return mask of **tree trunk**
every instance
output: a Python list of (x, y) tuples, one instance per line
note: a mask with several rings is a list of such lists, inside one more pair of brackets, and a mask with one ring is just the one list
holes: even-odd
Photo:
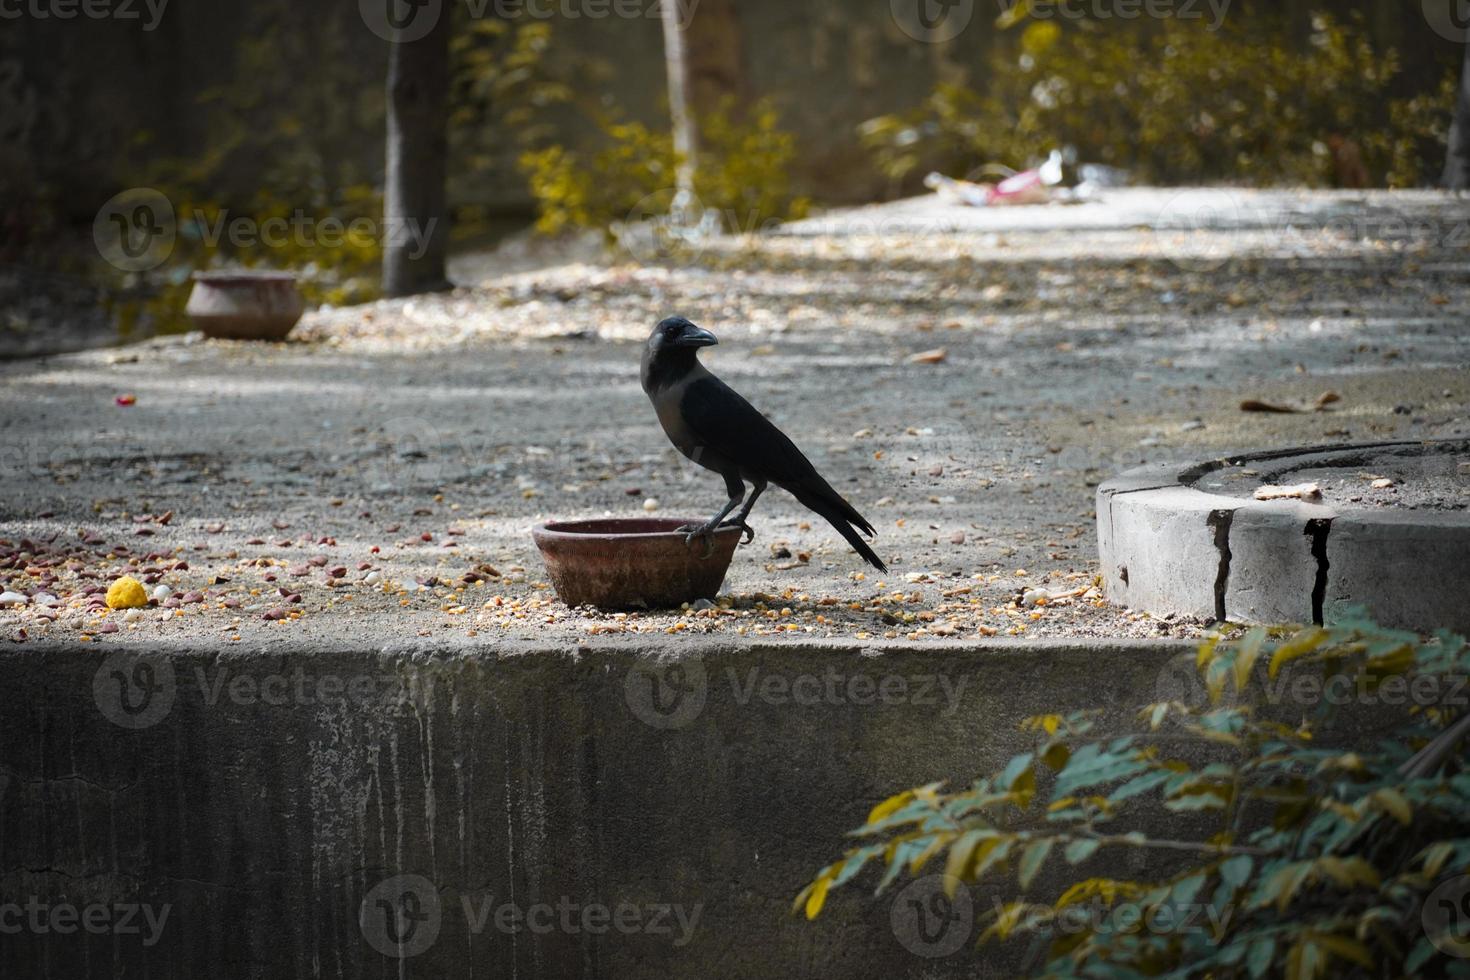
[(661, 4), (668, 92), (674, 150), (677, 157), (674, 211), (685, 208), (692, 202), (694, 190), (694, 174), (697, 162), (697, 134), (689, 103), (688, 90), (689, 71), (685, 45), (684, 28), (679, 25), (681, 4), (670, 2)]
[(1470, 189), (1470, 39), (1465, 45), (1464, 61), (1453, 120), (1449, 135), (1447, 160), (1442, 182), (1449, 189), (1460, 191)]
[[(421, 39), (391, 43), (387, 98), (387, 139), (383, 242), (383, 293), (390, 297), (449, 289), (446, 266), (449, 220), (447, 211), (448, 117), (450, 71), (449, 41), (453, 28), (448, 9), (440, 11), (432, 28)], [(419, 8), (418, 17), (432, 16), (429, 11)]]

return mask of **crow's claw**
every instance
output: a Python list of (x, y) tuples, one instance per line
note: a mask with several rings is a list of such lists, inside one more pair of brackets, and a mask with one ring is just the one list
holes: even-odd
[(755, 535), (755, 531), (745, 521), (732, 519), (724, 522), (720, 527), (735, 527), (741, 529), (744, 533), (742, 544), (748, 544), (754, 541)]
[(707, 560), (714, 554), (715, 542), (713, 530), (709, 525), (687, 525), (676, 529), (680, 532), (685, 532), (685, 547), (692, 547), (695, 539), (702, 539), (705, 544), (705, 553), (700, 556), (700, 560)]

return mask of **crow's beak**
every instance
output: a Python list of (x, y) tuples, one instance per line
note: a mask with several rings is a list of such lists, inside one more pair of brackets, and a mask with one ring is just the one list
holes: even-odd
[(677, 342), (677, 346), (693, 347), (697, 348), (718, 345), (718, 340), (714, 334), (704, 329), (695, 327), (682, 333)]

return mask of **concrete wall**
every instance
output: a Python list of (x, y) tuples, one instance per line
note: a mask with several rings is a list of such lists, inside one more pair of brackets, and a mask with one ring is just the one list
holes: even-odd
[[(790, 914), (790, 901), (883, 797), (937, 779), (963, 786), (1033, 744), (1017, 723), (1034, 714), (1096, 705), (1129, 730), (1138, 704), (1201, 697), (1188, 644), (1072, 642), (846, 649), (832, 645), (685, 646), (663, 661), (639, 646), (497, 651), (486, 647), (154, 653), (96, 647), (4, 649), (0, 661), (0, 976), (65, 978), (500, 977), (929, 978), (1017, 975), (1016, 948), (975, 950), (976, 919), (1014, 886), (963, 889), (950, 905), (931, 876), (873, 898), (874, 872), (834, 894), (814, 924)], [(1038, 881), (1052, 895), (1079, 873), (1165, 876), (1175, 870), (1104, 851), (1079, 872), (1054, 859)], [(1202, 828), (1160, 811), (1129, 827), (1187, 836)], [(1360, 713), (1377, 730), (1397, 720), (1380, 707)], [(1300, 719), (1304, 706), (1290, 703), (1282, 718)]]
[[(876, 802), (898, 789), (944, 778), (962, 786), (1031, 743), (1016, 726), (1027, 715), (1090, 703), (1128, 715), (1138, 703), (1171, 693), (1179, 644), (1079, 644), (895, 649), (864, 654), (829, 646), (697, 647), (662, 665), (639, 647), (525, 651), (397, 649), (146, 654), (93, 647), (0, 650), (0, 930), (0, 975), (11, 977), (650, 977), (948, 977), (1010, 974), (1014, 967), (993, 951), (975, 954), (973, 916), (989, 908), (990, 893), (976, 889), (950, 920), (917, 921), (933, 894), (872, 897), (875, 875), (835, 894), (815, 924), (790, 915), (790, 901)], [(428, 916), (402, 946), (388, 942), (382, 906), (404, 897)], [(512, 932), (505, 905), (531, 915), (542, 932)], [(15, 915), (39, 915), (14, 932)]]

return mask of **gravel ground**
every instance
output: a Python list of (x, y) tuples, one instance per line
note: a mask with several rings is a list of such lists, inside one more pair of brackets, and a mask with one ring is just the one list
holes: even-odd
[[(1198, 634), (1207, 623), (1156, 620), (1109, 606), (1098, 594), (1092, 497), (1096, 483), (1131, 465), (1256, 447), (1460, 435), (1470, 432), (1469, 205), (1436, 195), (1237, 194), (1233, 221), (1180, 220), (1176, 194), (1133, 190), (1099, 204), (1002, 212), (955, 211), (926, 200), (833, 215), (763, 238), (730, 238), (642, 263), (599, 259), (595, 251), (518, 243), (455, 262), (462, 286), (451, 294), (310, 314), (286, 345), (177, 340), (0, 365), (0, 583), (28, 601), (0, 614), (0, 636), (146, 645), (206, 641), (264, 646), (310, 639), (366, 644), (445, 634), (571, 642), (597, 634), (682, 632), (884, 638)], [(550, 590), (527, 530), (539, 520), (623, 513), (706, 517), (724, 501), (720, 481), (679, 457), (664, 439), (636, 380), (640, 342), (656, 319), (678, 311), (721, 337), (705, 361), (783, 427), (875, 526), (890, 575), (871, 574), (832, 531), (774, 488), (755, 510), (756, 542), (738, 551), (717, 609), (612, 616), (565, 608)], [(170, 590), (152, 607), (127, 614), (99, 609), (101, 589), (125, 572)], [(1309, 406), (1328, 389), (1340, 396), (1318, 413), (1242, 413), (1244, 398)]]

